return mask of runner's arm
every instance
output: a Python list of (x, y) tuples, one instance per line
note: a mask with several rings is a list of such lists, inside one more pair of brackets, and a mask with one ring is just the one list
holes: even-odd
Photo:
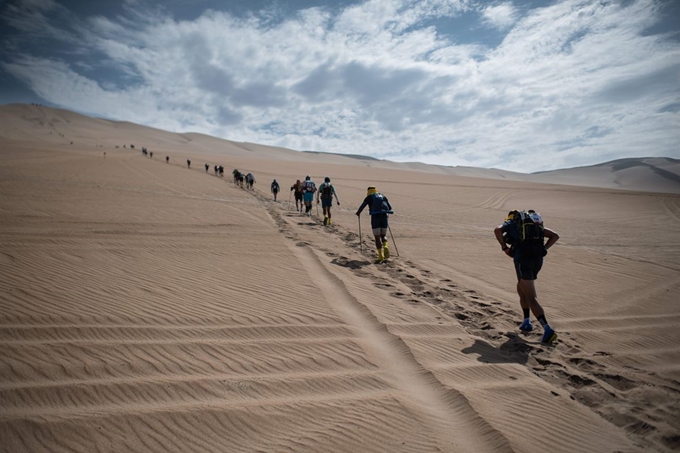
[(370, 202), (370, 198), (368, 197), (366, 197), (363, 202), (359, 208), (356, 213), (357, 216), (359, 216), (363, 210), (368, 204)]
[(547, 228), (544, 228), (544, 237), (548, 238), (548, 242), (544, 245), (546, 250), (553, 246), (558, 240), (559, 239), (559, 235), (555, 232)]
[(500, 225), (494, 229), (494, 233), (497, 240), (500, 245), (502, 250), (507, 256), (512, 257), (512, 252), (505, 242), (503, 236), (503, 234), (505, 230), (505, 224), (501, 225)]
[(498, 242), (501, 246), (503, 251), (504, 251), (508, 248), (504, 240), (503, 236), (504, 230), (504, 225), (500, 225), (494, 229), (494, 234)]

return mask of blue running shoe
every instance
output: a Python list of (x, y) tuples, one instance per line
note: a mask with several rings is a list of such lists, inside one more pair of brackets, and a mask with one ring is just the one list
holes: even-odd
[(555, 331), (550, 327), (549, 326), (545, 328), (545, 330), (543, 336), (541, 340), (542, 343), (552, 343), (556, 341), (557, 339), (557, 335)]
[(525, 332), (530, 332), (533, 330), (533, 326), (530, 320), (526, 319), (525, 319), (519, 327), (520, 331)]

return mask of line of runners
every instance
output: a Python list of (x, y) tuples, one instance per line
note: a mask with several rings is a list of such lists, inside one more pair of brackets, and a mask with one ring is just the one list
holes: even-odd
[[(532, 210), (526, 211), (512, 210), (508, 215), (504, 222), (494, 229), (494, 233), (504, 253), (513, 259), (518, 282), (516, 287), (523, 316), (523, 321), (519, 328), (523, 333), (534, 330), (529, 316), (532, 312), (543, 328), (544, 332), (541, 341), (545, 343), (553, 343), (557, 338), (557, 334), (547, 321), (544, 310), (538, 301), (535, 282), (543, 264), (543, 258), (559, 238), (559, 234), (548, 228), (544, 227), (542, 218), (538, 212)], [(393, 214), (392, 207), (387, 198), (374, 187), (369, 186), (364, 200), (356, 212), (357, 217), (368, 206), (371, 217), (371, 225), (377, 251), (377, 261), (381, 262), (390, 257), (386, 235), (389, 228), (388, 215)], [(328, 225), (332, 224), (331, 210), (334, 196), (338, 206), (340, 204), (336, 191), (329, 177), (325, 177), (324, 182), (317, 189), (315, 184), (308, 175), (304, 181), (297, 180), (289, 189), (294, 193), (296, 210), (301, 212), (304, 204), (305, 215), (310, 216), (315, 192), (317, 204), (321, 201), (324, 217), (323, 224)], [(274, 180), (271, 187), (275, 201), (280, 188), (278, 182)]]
[[(518, 282), (516, 287), (523, 314), (523, 321), (519, 327), (521, 332), (531, 332), (533, 328), (530, 318), (532, 312), (543, 328), (542, 343), (553, 343), (557, 338), (557, 334), (547, 321), (544, 310), (538, 301), (535, 282), (549, 249), (558, 241), (559, 235), (551, 229), (544, 227), (542, 218), (538, 212), (532, 210), (524, 211), (512, 210), (508, 215), (504, 222), (493, 230), (503, 253), (512, 258)], [(289, 189), (294, 193), (296, 210), (301, 213), (304, 206), (304, 214), (310, 217), (315, 194), (317, 205), (321, 203), (324, 217), (323, 225), (332, 225), (331, 209), (334, 198), (339, 207), (340, 203), (336, 190), (328, 176), (318, 189), (308, 174), (304, 181), (297, 180)], [(367, 195), (355, 213), (358, 217), (367, 206), (371, 217), (371, 226), (377, 251), (377, 261), (381, 262), (390, 257), (386, 235), (389, 227), (388, 216), (393, 213), (392, 207), (387, 198), (371, 185), (367, 190)], [(242, 188), (253, 190), (255, 179), (252, 173), (243, 174), (237, 169), (233, 169), (234, 183)], [(269, 186), (276, 202), (281, 187), (275, 178)], [(223, 167), (215, 165), (215, 175), (223, 176)], [(146, 148), (142, 148), (143, 155), (153, 156)], [(209, 164), (205, 163), (205, 171), (209, 171)], [(188, 158), (187, 165), (190, 169), (191, 162)], [(164, 159), (169, 163), (169, 155)]]

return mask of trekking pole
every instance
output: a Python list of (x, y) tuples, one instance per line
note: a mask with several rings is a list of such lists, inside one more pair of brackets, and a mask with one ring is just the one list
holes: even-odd
[(360, 216), (357, 216), (358, 220), (359, 229), (360, 249), (361, 254), (363, 254), (362, 235), (361, 231), (361, 227)]
[(291, 205), (292, 191), (289, 192), (288, 210), (289, 212), (291, 209)]
[(397, 257), (399, 257), (399, 254), (398, 249), (396, 243), (396, 242), (393, 235), (390, 227), (388, 223), (388, 229), (394, 245), (396, 253), (397, 253)]

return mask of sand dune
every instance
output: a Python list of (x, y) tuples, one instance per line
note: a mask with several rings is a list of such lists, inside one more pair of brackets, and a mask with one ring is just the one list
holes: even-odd
[(284, 148), (226, 140), (195, 133), (172, 133), (127, 122), (113, 121), (88, 117), (70, 111), (26, 104), (9, 104), (0, 106), (0, 138), (12, 141), (25, 141), (56, 145), (87, 146), (107, 148), (137, 145), (161, 152), (178, 154), (184, 157), (179, 162), (183, 164), (185, 158), (197, 155), (213, 160), (225, 157), (232, 159), (262, 159), (291, 162), (343, 165), (354, 167), (411, 171), (460, 177), (543, 183), (680, 194), (680, 160), (669, 158), (637, 158), (623, 159), (596, 165), (529, 174), (503, 170), (458, 166), (430, 165), (418, 162), (397, 163), (363, 156), (359, 153), (347, 155), (307, 151), (302, 153)]
[[(680, 220), (680, 196), (673, 195), (458, 176), (433, 170), (424, 180), (422, 168), (341, 156), (329, 156), (219, 140), (195, 134), (175, 134), (30, 106), (4, 106), (2, 113), (0, 185), (0, 450), (11, 452), (183, 451), (446, 452), (668, 452), (680, 449), (680, 312), (676, 301), (680, 288), (680, 240), (674, 232)], [(492, 230), (512, 207), (536, 208), (562, 238), (549, 254), (537, 284), (541, 301), (561, 338), (554, 347), (539, 343), (541, 331), (519, 335), (520, 312), (516, 299), (512, 266), (493, 240)], [(373, 264), (368, 216), (362, 218), (363, 243), (360, 247), (355, 212), (368, 184), (376, 184), (394, 204), (392, 253), (400, 255), (381, 265)], [(290, 208), (286, 186), (306, 174), (331, 176), (341, 198), (329, 227)], [(201, 168), (204, 162), (255, 172), (256, 191), (245, 191)], [(267, 188), (274, 176), (283, 183), (282, 201), (273, 202)], [(153, 160), (121, 145), (125, 143), (156, 150)], [(655, 168), (676, 171), (671, 160), (644, 161)]]

